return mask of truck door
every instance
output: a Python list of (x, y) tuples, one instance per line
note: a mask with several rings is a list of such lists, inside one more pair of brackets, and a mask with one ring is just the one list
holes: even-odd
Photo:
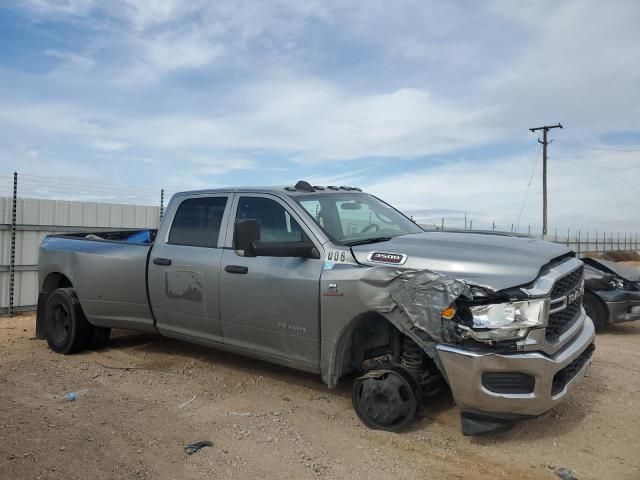
[(222, 342), (222, 332), (220, 312), (220, 267), (227, 224), (232, 196), (228, 194), (208, 194), (175, 199), (167, 213), (167, 218), (173, 218), (172, 224), (160, 230), (149, 261), (149, 295), (158, 330), (164, 335), (177, 337), (184, 336)]
[[(323, 261), (314, 259), (279, 257), (245, 257), (242, 252), (227, 247), (222, 256), (221, 289), (222, 323), (225, 343), (300, 364), (305, 364), (311, 368), (317, 368), (319, 361), (319, 283)], [(227, 236), (227, 245), (231, 244), (230, 239), (236, 219), (256, 219), (261, 226), (261, 242), (297, 242), (313, 238), (295, 213), (278, 197), (266, 194), (237, 194)]]

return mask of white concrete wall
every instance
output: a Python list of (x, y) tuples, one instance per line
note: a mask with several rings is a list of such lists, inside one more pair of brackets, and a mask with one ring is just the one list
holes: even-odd
[[(160, 207), (76, 201), (70, 201), (24, 198), (17, 201), (16, 266), (14, 296), (14, 308), (27, 307), (36, 305), (38, 293), (37, 270), (30, 270), (30, 266), (37, 266), (39, 244), (45, 236), (52, 233), (60, 233), (70, 228), (79, 231), (88, 228), (120, 229), (133, 228), (158, 228)], [(9, 274), (11, 235), (11, 198), (0, 197), (0, 312), (7, 310), (9, 303)], [(26, 271), (19, 271), (22, 266)]]

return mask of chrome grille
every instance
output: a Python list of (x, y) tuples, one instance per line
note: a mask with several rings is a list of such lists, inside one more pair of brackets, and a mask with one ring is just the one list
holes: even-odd
[[(582, 296), (579, 299), (569, 304), (565, 308), (550, 314), (545, 334), (547, 342), (556, 343), (563, 334), (568, 331), (571, 327), (580, 317), (582, 301)], [(559, 279), (555, 283), (551, 292), (551, 305), (573, 292), (582, 285), (584, 267), (580, 266), (579, 268)]]
[(584, 273), (584, 266), (580, 266), (579, 268), (565, 276), (557, 280), (554, 285), (550, 295), (553, 303), (553, 300), (566, 295), (571, 291), (579, 286), (582, 281)]

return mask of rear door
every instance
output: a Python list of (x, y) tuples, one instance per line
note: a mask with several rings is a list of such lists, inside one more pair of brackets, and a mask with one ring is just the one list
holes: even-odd
[[(245, 257), (242, 252), (229, 248), (223, 252), (221, 278), (222, 318), (225, 343), (257, 352), (316, 368), (319, 361), (319, 281), (324, 261), (314, 259), (279, 257)], [(261, 226), (261, 242), (297, 242), (311, 238), (319, 246), (296, 213), (279, 198), (271, 194), (237, 194), (229, 226), (230, 237), (236, 220), (255, 219)], [(227, 245), (233, 244), (228, 238)]]
[(220, 312), (220, 268), (229, 209), (232, 198), (232, 194), (208, 194), (179, 199), (166, 214), (174, 216), (169, 228), (162, 231), (163, 238), (158, 238), (152, 250), (149, 265), (149, 295), (158, 330), (166, 336), (185, 336), (222, 342), (222, 332)]

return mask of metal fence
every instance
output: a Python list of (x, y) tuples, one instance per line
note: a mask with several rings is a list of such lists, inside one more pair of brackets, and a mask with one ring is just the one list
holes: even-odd
[[(0, 315), (35, 309), (38, 294), (37, 269), (39, 244), (47, 234), (77, 231), (87, 232), (129, 228), (157, 228), (163, 213), (166, 200), (171, 196), (162, 189), (121, 187), (99, 183), (94, 180), (69, 177), (52, 178), (17, 174), (0, 174)], [(577, 230), (568, 230), (566, 236), (559, 236), (558, 229), (553, 229), (546, 239), (569, 246), (578, 253), (639, 250), (640, 240), (638, 233), (632, 233)], [(531, 225), (523, 232), (513, 225), (497, 225), (493, 221), (483, 227), (488, 232), (501, 230), (518, 234), (540, 237), (532, 232)], [(481, 226), (465, 216), (464, 220), (458, 219), (460, 230), (476, 230)], [(442, 218), (440, 224), (422, 225), (428, 229), (456, 230)]]
[[(589, 252), (602, 253), (613, 251), (640, 251), (640, 234), (636, 232), (617, 232), (598, 230), (576, 229), (577, 230), (566, 229), (566, 236), (557, 229), (557, 227), (549, 230), (546, 240), (568, 246), (579, 255)], [(457, 218), (453, 221), (445, 222), (445, 218), (442, 218), (440, 224), (421, 224), (422, 227), (428, 230), (469, 231), (474, 230), (479, 232), (498, 233), (502, 232), (542, 239), (542, 235), (532, 229), (530, 224), (521, 230), (515, 224), (505, 225), (498, 225), (495, 221), (485, 225), (464, 219)]]
[(579, 230), (571, 237), (571, 232), (567, 232), (567, 236), (563, 239), (558, 238), (557, 235), (548, 238), (548, 240), (564, 244), (576, 251), (579, 256), (587, 252), (605, 253), (611, 251), (638, 251), (640, 246), (640, 236), (636, 233), (585, 231)]
[[(9, 315), (20, 311), (33, 310), (36, 305), (38, 292), (37, 269), (39, 245), (47, 234), (77, 231), (106, 231), (114, 229), (135, 228), (158, 228), (161, 206), (73, 200), (59, 200), (39, 198), (26, 198), (18, 194), (18, 175), (14, 175), (9, 189), (0, 190), (0, 211), (0, 313)], [(158, 201), (161, 193), (158, 189)]]

